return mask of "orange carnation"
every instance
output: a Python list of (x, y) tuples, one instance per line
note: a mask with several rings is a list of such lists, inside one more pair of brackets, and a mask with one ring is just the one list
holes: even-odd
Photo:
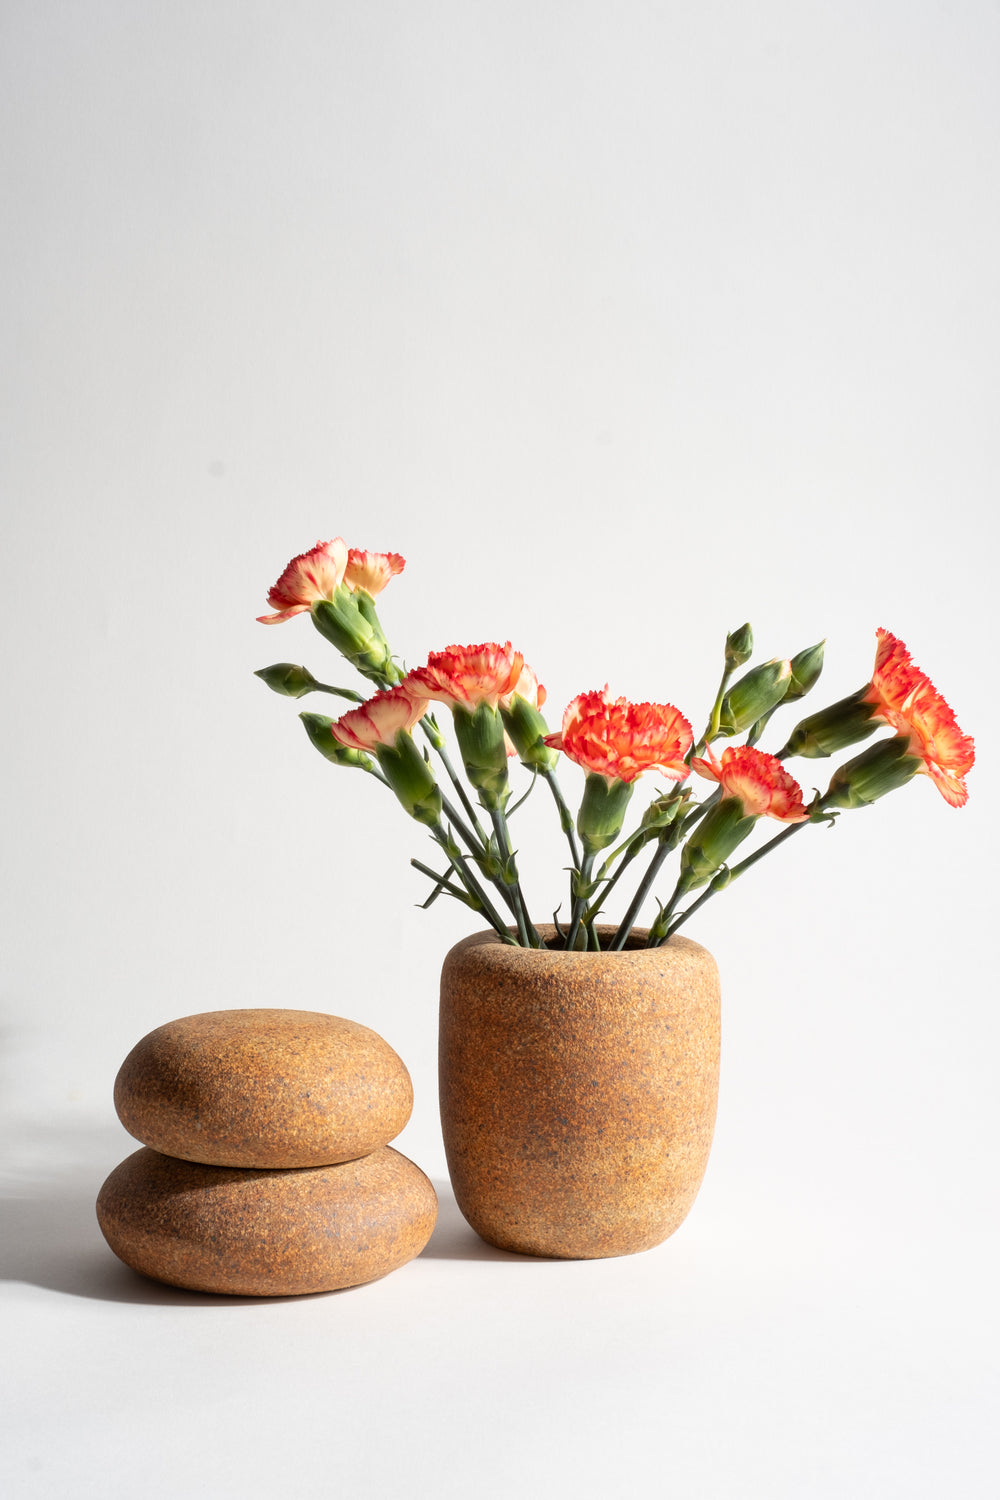
[[(525, 700), (532, 707), (541, 709), (545, 702), (547, 697), (546, 689), (539, 682), (533, 670), (527, 663), (523, 663), (521, 671), (516, 683), (513, 693)], [(513, 694), (508, 694), (505, 699), (500, 699), (504, 707), (509, 707), (509, 700)]]
[(922, 773), (930, 776), (946, 801), (955, 808), (964, 805), (968, 797), (964, 776), (972, 768), (975, 758), (973, 739), (963, 734), (950, 707), (925, 674), (914, 663), (904, 643), (882, 627), (877, 632), (877, 651), (872, 681), (863, 700), (874, 705), (873, 719), (889, 724), (898, 734), (909, 737), (911, 753), (923, 760)]
[(405, 566), (405, 560), (400, 554), (371, 552), (350, 548), (343, 582), (350, 590), (361, 589), (374, 596), (381, 592), (392, 578), (400, 574)]
[(331, 600), (336, 590), (344, 580), (349, 558), (348, 548), (342, 537), (318, 544), (307, 552), (292, 559), (267, 595), (268, 603), (276, 609), (277, 613), (257, 617), (259, 622), (268, 624), (282, 622), (300, 613), (309, 611), (314, 603), (322, 599)]
[(793, 823), (808, 820), (801, 788), (776, 757), (749, 746), (727, 746), (720, 761), (709, 746), (706, 759), (696, 758), (691, 761), (692, 768), (704, 777), (719, 783), (725, 796), (739, 798), (747, 817), (768, 816), (782, 822)]
[(546, 745), (561, 751), (586, 771), (601, 774), (607, 779), (631, 783), (646, 770), (657, 769), (672, 780), (683, 780), (689, 772), (684, 757), (693, 740), (691, 725), (676, 708), (668, 704), (630, 703), (624, 698), (610, 699), (606, 685), (603, 689), (578, 695), (565, 709), (561, 731), (545, 738)]
[[(495, 709), (502, 703), (506, 708), (514, 691), (522, 691), (519, 685), (525, 672), (524, 657), (508, 642), (502, 645), (492, 642), (466, 646), (455, 645), (430, 654), (426, 666), (412, 670), (404, 681), (407, 689), (416, 696), (441, 702), (451, 706), (473, 711), (483, 701)], [(528, 668), (524, 686), (542, 694), (540, 701), (544, 701), (544, 689), (539, 688), (533, 672)]]
[(428, 706), (427, 701), (414, 699), (402, 685), (379, 693), (355, 709), (349, 711), (331, 725), (331, 732), (335, 740), (349, 748), (365, 751), (375, 750), (379, 745), (392, 747), (400, 730), (410, 732), (426, 711)]

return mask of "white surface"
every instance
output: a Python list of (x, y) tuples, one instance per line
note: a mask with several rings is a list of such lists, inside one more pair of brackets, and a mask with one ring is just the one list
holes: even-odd
[[(995, 893), (997, 298), (1000, 14), (990, 3), (810, 5), (102, 4), (6, 4), (0, 31), (5, 227), (0, 280), (5, 568), (4, 1355), (4, 1491), (15, 1496), (591, 1496), (648, 1492), (701, 1500), (993, 1497), (997, 1348)], [(343, 1012), (381, 1031), (409, 1063), (419, 1097), (401, 1148), (444, 1183), (434, 1095), (436, 981), (442, 952), (467, 929), (459, 908), (418, 912), (420, 838), (370, 782), (347, 781), (308, 749), (294, 714), (249, 674), (282, 658), (330, 671), (327, 650), (303, 620), (265, 632), (253, 619), (288, 556), (333, 534), (408, 557), (381, 610), (397, 650), (412, 663), (448, 641), (513, 637), (549, 687), (554, 719), (572, 694), (598, 684), (705, 713), (724, 632), (750, 616), (764, 657), (829, 638), (818, 707), (866, 679), (878, 623), (902, 635), (979, 742), (969, 808), (953, 813), (923, 779), (832, 832), (809, 830), (691, 924), (723, 968), (726, 1028), (722, 1103), (710, 1174), (690, 1220), (670, 1243), (640, 1258), (583, 1264), (536, 1263), (483, 1248), (442, 1193), (442, 1221), (428, 1254), (380, 1284), (328, 1297), (263, 1304), (188, 1296), (140, 1281), (110, 1257), (91, 1217), (97, 1186), (130, 1146), (110, 1107), (114, 1072), (138, 1036), (173, 1016), (224, 1005), (284, 1004)], [(537, 796), (520, 815), (527, 882), (542, 916), (559, 900), (560, 843)]]

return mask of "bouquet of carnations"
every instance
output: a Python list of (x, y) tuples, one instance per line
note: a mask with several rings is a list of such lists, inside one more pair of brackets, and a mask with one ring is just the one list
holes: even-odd
[[(974, 763), (974, 741), (962, 733), (948, 704), (893, 633), (879, 628), (873, 675), (855, 693), (799, 721), (775, 754), (757, 747), (774, 712), (810, 692), (822, 671), (824, 643), (748, 668), (754, 647), (749, 623), (727, 635), (721, 681), (699, 739), (687, 718), (670, 703), (631, 703), (602, 689), (581, 693), (566, 707), (559, 731), (552, 732), (541, 712), (547, 696), (535, 673), (510, 642), (448, 647), (430, 654), (425, 665), (407, 671), (392, 653), (377, 613), (375, 599), (405, 565), (403, 557), (351, 548), (339, 537), (292, 559), (266, 598), (275, 612), (258, 618), (271, 625), (307, 612), (318, 632), (377, 690), (372, 696), (319, 681), (303, 666), (281, 662), (256, 672), (273, 691), (295, 699), (319, 691), (357, 704), (335, 719), (312, 712), (300, 715), (308, 736), (328, 762), (366, 772), (391, 790), (409, 815), (426, 826), (446, 861), (444, 869), (410, 861), (432, 884), (425, 906), (446, 893), (482, 915), (504, 941), (526, 947), (544, 946), (524, 896), (509, 825), (511, 817), (540, 777), (551, 792), (570, 854), (568, 901), (554, 912), (552, 947), (597, 951), (625, 948), (648, 898), (659, 907), (644, 940), (649, 947), (664, 943), (711, 897), (809, 823), (830, 823), (844, 810), (863, 808), (921, 774), (929, 776), (950, 806), (967, 802), (965, 776)], [(826, 758), (868, 738), (884, 727), (893, 731), (835, 769), (826, 791), (807, 799), (784, 763), (792, 757)], [(596, 926), (613, 890), (636, 860), (642, 874), (622, 920), (611, 929)], [(650, 770), (666, 780), (628, 833), (624, 830), (637, 779)], [(557, 778), (561, 755), (585, 771), (582, 799), (574, 816)], [(782, 829), (734, 864), (731, 858), (763, 819)], [(435, 705), (449, 709), (464, 778), (450, 753)], [(510, 760), (517, 759), (530, 780), (519, 800), (511, 805)], [(657, 893), (663, 865), (675, 850), (680, 854), (673, 886)]]

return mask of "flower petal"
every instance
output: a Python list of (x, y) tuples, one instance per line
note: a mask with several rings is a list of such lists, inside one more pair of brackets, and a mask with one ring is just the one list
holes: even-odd
[(648, 703), (632, 704), (623, 698), (611, 699), (606, 686), (601, 690), (580, 694), (566, 708), (560, 734), (546, 737), (546, 744), (561, 751), (585, 770), (603, 775), (610, 780), (633, 781), (646, 770), (655, 769), (674, 780), (682, 780), (689, 773), (684, 757), (692, 742), (693, 736), (690, 724), (673, 705)]
[(320, 599), (331, 599), (343, 580), (348, 558), (348, 548), (342, 537), (338, 537), (324, 543), (317, 543), (315, 547), (291, 560), (273, 587), (268, 591), (267, 600), (278, 613), (257, 618), (262, 623), (277, 624), (309, 609)]
[(405, 559), (397, 553), (380, 553), (351, 548), (349, 553), (343, 582), (352, 590), (361, 589), (374, 596), (381, 592), (392, 578), (401, 574), (405, 566)]
[(892, 726), (897, 733), (909, 736), (911, 753), (920, 757), (924, 763), (923, 773), (929, 775), (947, 802), (956, 807), (964, 805), (968, 797), (964, 776), (975, 765), (974, 741), (959, 728), (952, 710), (926, 674), (916, 667), (904, 643), (881, 626), (877, 631), (877, 648), (872, 680), (865, 698), (875, 706), (874, 718)]
[(379, 745), (393, 745), (400, 730), (410, 732), (429, 707), (428, 700), (416, 698), (405, 690), (405, 685), (400, 685), (376, 695), (356, 708), (349, 711), (331, 725), (331, 733), (340, 744), (359, 750), (373, 750)]
[(523, 657), (508, 641), (502, 645), (494, 642), (465, 646), (454, 645), (429, 655), (427, 665), (410, 672), (404, 682), (413, 694), (444, 703), (451, 707), (474, 708), (484, 701), (494, 708), (508, 698), (518, 685), (524, 664)]
[(691, 767), (704, 777), (720, 783), (725, 796), (740, 798), (745, 815), (751, 817), (768, 816), (782, 822), (799, 822), (808, 819), (801, 788), (776, 757), (749, 746), (726, 746), (720, 762), (709, 747), (710, 761), (694, 759)]

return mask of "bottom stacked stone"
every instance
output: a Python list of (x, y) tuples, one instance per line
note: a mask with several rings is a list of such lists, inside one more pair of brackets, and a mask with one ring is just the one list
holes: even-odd
[(387, 1145), (359, 1159), (330, 1166), (284, 1169), (229, 1168), (179, 1160), (144, 1146), (113, 1170), (98, 1196), (96, 1216), (113, 1252), (133, 1269), (162, 1282), (197, 1291), (254, 1296), (282, 1296), (321, 1292), (353, 1286), (385, 1276), (419, 1254), (431, 1235), (437, 1217), (436, 1193), (424, 1173), (404, 1156)]

